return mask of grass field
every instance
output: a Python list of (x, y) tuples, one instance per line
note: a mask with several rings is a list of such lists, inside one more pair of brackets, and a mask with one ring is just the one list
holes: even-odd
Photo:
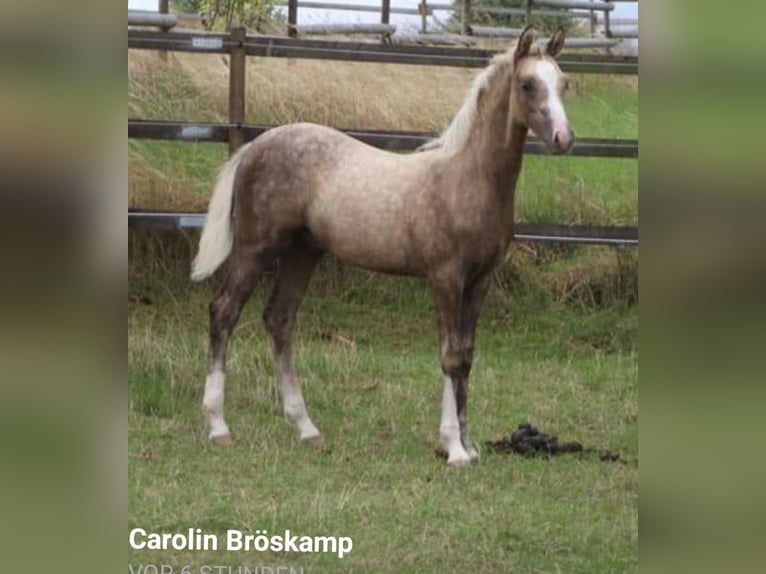
[[(282, 417), (267, 340), (259, 318), (266, 286), (253, 296), (231, 345), (226, 414), (237, 440), (232, 448), (215, 448), (206, 442), (200, 404), (206, 361), (207, 302), (213, 285), (190, 287), (166, 271), (148, 270), (134, 257), (133, 294), (150, 300), (152, 304), (131, 304), (128, 317), (129, 414), (129, 525), (176, 533), (192, 527), (223, 535), (227, 529), (283, 531), (353, 537), (354, 550), (341, 560), (332, 555), (131, 552), (131, 564), (155, 560), (173, 564), (290, 565), (311, 572), (625, 572), (637, 571), (638, 468), (633, 464), (605, 463), (591, 458), (527, 459), (484, 452), (481, 464), (471, 469), (450, 469), (436, 456), (441, 386), (431, 305), (423, 283), (339, 269), (330, 261), (320, 273), (303, 307), (296, 335), (295, 356), (311, 416), (326, 436), (326, 448), (320, 452), (299, 443), (290, 424)], [(598, 306), (580, 298), (555, 300), (535, 287), (514, 289), (516, 280), (509, 272), (511, 295), (498, 285), (491, 294), (478, 333), (478, 355), (471, 382), (470, 415), (474, 439), (481, 442), (505, 435), (519, 422), (530, 421), (564, 439), (615, 450), (633, 462), (638, 453), (637, 308), (615, 300)], [(545, 272), (558, 273), (556, 260)]]
[[(498, 271), (480, 322), (468, 409), (473, 438), (480, 443), (508, 434), (519, 423), (529, 421), (561, 438), (620, 452), (629, 463), (605, 463), (591, 457), (532, 459), (482, 452), (482, 463), (469, 469), (449, 469), (436, 454), (442, 382), (438, 365), (435, 321), (425, 284), (349, 269), (327, 259), (318, 272), (299, 316), (294, 355), (310, 414), (326, 438), (323, 450), (300, 445), (291, 425), (283, 418), (261, 313), (270, 281), (265, 281), (246, 308), (230, 346), (226, 401), (227, 418), (237, 441), (228, 449), (209, 445), (200, 408), (207, 353), (207, 303), (220, 278), (195, 286), (185, 279), (196, 238), (130, 232), (129, 239), (128, 365), (129, 369), (129, 526), (160, 532), (185, 532), (191, 527), (222, 536), (227, 529), (353, 537), (353, 551), (341, 560), (331, 554), (129, 551), (129, 564), (166, 563), (176, 566), (210, 564), (304, 568), (304, 572), (515, 572), (636, 572), (638, 568), (638, 370), (637, 252), (609, 248), (515, 245)], [(260, 123), (312, 120), (337, 126), (439, 131), (449, 121), (475, 71), (257, 60), (250, 67), (249, 121)], [(637, 161), (528, 158), (517, 195), (521, 217), (527, 221), (637, 223)], [(145, 118), (219, 120), (225, 115), (226, 65), (219, 57), (172, 57), (168, 67), (150, 55), (129, 53), (129, 116)], [(203, 209), (214, 173), (225, 157), (222, 146), (130, 142), (130, 205), (168, 209)], [(567, 105), (573, 126), (582, 136), (637, 137), (637, 87), (633, 80), (582, 77)]]

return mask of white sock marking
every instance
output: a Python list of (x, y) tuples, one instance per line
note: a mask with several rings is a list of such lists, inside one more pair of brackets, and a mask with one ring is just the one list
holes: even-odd
[(448, 458), (447, 463), (461, 465), (470, 462), (470, 457), (462, 444), (453, 384), (452, 379), (445, 375), (444, 378), (444, 386), (442, 404), (442, 414), (440, 426), (440, 433), (444, 447), (448, 454)]
[(225, 376), (222, 371), (217, 370), (207, 375), (206, 379), (204, 396), (203, 401), (203, 407), (208, 422), (210, 439), (221, 436), (229, 435), (230, 431), (224, 420), (223, 412), (224, 402), (224, 388)]
[(308, 415), (300, 389), (294, 379), (294, 375), (290, 374), (282, 374), (279, 381), (283, 402), (284, 413), (296, 426), (302, 440), (317, 437), (320, 433)]

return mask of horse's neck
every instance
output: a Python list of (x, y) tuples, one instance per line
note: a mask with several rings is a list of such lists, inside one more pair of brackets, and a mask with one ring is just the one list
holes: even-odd
[(481, 115), (474, 128), (474, 139), (476, 146), (470, 155), (481, 173), (487, 177), (501, 195), (512, 194), (522, 165), (523, 155), (528, 129), (509, 118), (511, 113), (510, 94), (493, 101), (493, 105), (486, 113)]

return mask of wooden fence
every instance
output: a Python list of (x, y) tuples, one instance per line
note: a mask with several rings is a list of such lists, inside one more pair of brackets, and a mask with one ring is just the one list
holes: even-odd
[[(247, 35), (244, 28), (235, 28), (228, 34), (171, 31), (165, 32), (128, 29), (128, 49), (229, 54), (229, 98), (228, 123), (204, 123), (153, 121), (137, 119), (128, 119), (128, 138), (221, 143), (228, 143), (230, 153), (272, 127), (245, 124), (245, 85), (247, 56), (333, 59), (337, 60), (473, 67), (484, 67), (496, 52), (463, 48), (406, 46)], [(587, 227), (550, 224), (522, 227), (528, 240), (638, 245), (638, 231), (636, 227)], [(637, 58), (565, 53), (559, 58), (562, 69), (568, 72), (634, 74), (638, 72)], [(394, 151), (411, 151), (436, 135), (416, 132), (394, 132), (374, 130), (346, 130), (348, 134), (371, 145)], [(638, 155), (638, 140), (578, 138), (572, 153), (576, 156), (589, 157), (635, 159)], [(198, 227), (199, 219), (192, 214), (154, 213), (137, 210), (128, 213), (129, 226)], [(531, 137), (525, 150), (531, 154), (544, 153), (543, 144)]]

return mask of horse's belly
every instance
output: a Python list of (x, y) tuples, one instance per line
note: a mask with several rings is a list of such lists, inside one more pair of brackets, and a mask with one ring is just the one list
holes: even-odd
[(366, 268), (391, 273), (414, 274), (418, 272), (410, 250), (410, 243), (403, 218), (384, 211), (361, 211), (347, 207), (343, 209), (316, 210), (309, 216), (308, 227), (314, 239), (320, 247), (347, 263)]

